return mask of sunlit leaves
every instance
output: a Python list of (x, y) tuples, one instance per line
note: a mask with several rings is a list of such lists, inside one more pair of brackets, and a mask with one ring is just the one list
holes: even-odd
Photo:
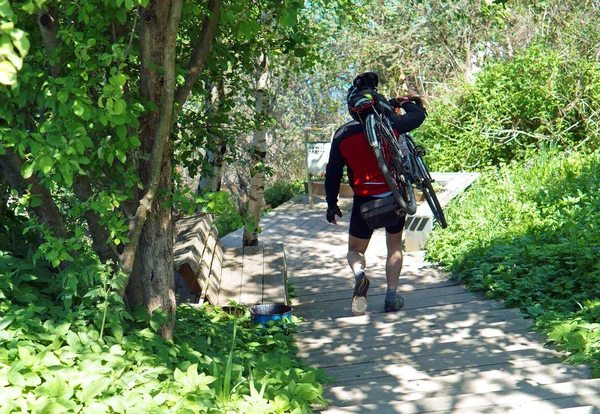
[(30, 43), (28, 35), (22, 30), (15, 27), (15, 17), (9, 1), (5, 0), (0, 0), (0, 84), (7, 85), (17, 85), (17, 72), (22, 69), (24, 59), (28, 52), (30, 47)]

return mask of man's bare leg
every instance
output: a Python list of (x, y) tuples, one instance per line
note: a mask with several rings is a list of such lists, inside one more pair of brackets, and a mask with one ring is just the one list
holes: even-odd
[(387, 287), (393, 289), (397, 289), (403, 261), (402, 244), (402, 232), (395, 234), (386, 233), (387, 256), (386, 265), (386, 273)]
[(350, 267), (355, 275), (355, 287), (354, 289), (351, 308), (354, 315), (361, 315), (365, 313), (367, 307), (366, 296), (369, 285), (369, 281), (364, 272), (366, 266), (365, 253), (371, 239), (360, 239), (350, 235), (349, 240), (347, 259)]
[(360, 271), (364, 271), (366, 266), (365, 253), (371, 239), (360, 239), (351, 235), (349, 235), (348, 251), (347, 256), (348, 263), (354, 274)]
[(385, 311), (390, 312), (397, 311), (403, 306), (404, 302), (402, 298), (396, 294), (403, 261), (402, 247), (402, 232), (395, 234), (386, 233), (387, 256), (386, 265), (386, 274), (387, 288), (385, 302)]

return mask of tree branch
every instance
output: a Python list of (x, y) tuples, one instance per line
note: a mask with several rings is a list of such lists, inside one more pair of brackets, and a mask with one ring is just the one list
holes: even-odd
[[(100, 225), (100, 216), (94, 211), (90, 209), (85, 209), (84, 214), (90, 233), (92, 240), (92, 246), (100, 258), (103, 263), (112, 262), (114, 267), (118, 264), (119, 258), (118, 252), (114, 245), (108, 242), (110, 236), (108, 230)], [(92, 189), (88, 179), (78, 175), (74, 181), (73, 187), (76, 197), (82, 202), (88, 201), (92, 195)]]
[[(44, 45), (49, 59), (51, 59), (54, 51), (58, 45), (57, 32), (58, 34), (58, 24), (53, 16), (45, 9), (41, 9), (38, 13), (38, 21)], [(56, 56), (57, 61), (50, 67), (51, 76), (58, 77), (61, 70), (60, 56)]]
[(177, 91), (175, 97), (175, 103), (180, 107), (184, 104), (193, 86), (197, 80), (200, 72), (204, 65), (211, 48), (218, 19), (222, 3), (222, 0), (209, 0), (208, 7), (209, 13), (205, 18), (201, 32), (189, 62), (186, 68), (189, 71), (184, 83)]

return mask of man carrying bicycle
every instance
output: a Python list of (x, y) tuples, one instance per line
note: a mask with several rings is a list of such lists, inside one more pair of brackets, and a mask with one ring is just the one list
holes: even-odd
[[(326, 216), (329, 223), (337, 224), (336, 216), (342, 217), (342, 213), (337, 204), (344, 166), (346, 166), (349, 182), (354, 191), (353, 204), (350, 220), (347, 260), (355, 276), (355, 284), (351, 308), (354, 315), (363, 315), (367, 308), (366, 297), (370, 282), (365, 273), (365, 252), (369, 244), (373, 231), (362, 217), (360, 208), (364, 203), (387, 196), (391, 193), (365, 135), (361, 113), (354, 105), (362, 96), (373, 97), (373, 101), (394, 107), (400, 107), (405, 111), (404, 115), (393, 114), (389, 117), (396, 134), (408, 132), (420, 126), (426, 117), (426, 113), (419, 97), (393, 99), (388, 102), (386, 98), (377, 92), (378, 76), (371, 71), (359, 75), (355, 78), (347, 96), (347, 103), (350, 114), (354, 120), (340, 127), (333, 136), (330, 155), (326, 170), (325, 182), (326, 198), (328, 206)], [(386, 271), (387, 287), (384, 308), (385, 312), (395, 312), (402, 308), (404, 300), (397, 292), (398, 283), (402, 265), (402, 234), (405, 222), (405, 215), (399, 216), (397, 223), (386, 227), (386, 240), (387, 248)]]

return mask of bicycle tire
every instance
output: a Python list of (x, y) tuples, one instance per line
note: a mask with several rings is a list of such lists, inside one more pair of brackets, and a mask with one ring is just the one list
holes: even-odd
[[(391, 191), (399, 205), (401, 210), (410, 215), (415, 214), (416, 210), (416, 198), (411, 178), (406, 172), (405, 166), (400, 162), (403, 158), (399, 151), (399, 145), (386, 145), (390, 153), (388, 157), (383, 154), (383, 143), (386, 138), (388, 143), (391, 142), (381, 122), (377, 122), (374, 114), (370, 114), (365, 123), (365, 127), (367, 138), (379, 165), (381, 171)], [(392, 161), (386, 162), (386, 157)]]
[(406, 139), (410, 150), (414, 155), (417, 176), (419, 181), (418, 186), (431, 210), (434, 218), (443, 229), (447, 228), (447, 222), (442, 208), (432, 184), (432, 179), (429, 170), (425, 161), (422, 157), (416, 150), (416, 145), (408, 133)]
[(431, 182), (430, 180), (425, 180), (422, 184), (422, 191), (425, 198), (433, 214), (434, 218), (443, 229), (447, 228), (447, 224), (446, 219), (444, 213)]

